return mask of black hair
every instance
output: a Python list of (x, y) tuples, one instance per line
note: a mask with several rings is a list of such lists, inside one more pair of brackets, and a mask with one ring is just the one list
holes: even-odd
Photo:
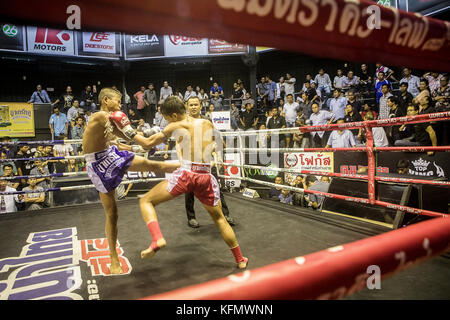
[(315, 183), (317, 180), (318, 179), (314, 176), (310, 175), (308, 175), (305, 180), (305, 181), (308, 186), (311, 183)]
[(399, 101), (399, 99), (395, 96), (391, 96), (387, 98), (389, 99), (387, 100), (389, 100), (396, 105), (398, 105)]
[(404, 159), (400, 159), (397, 163), (397, 169), (405, 168), (409, 168), (409, 161)]

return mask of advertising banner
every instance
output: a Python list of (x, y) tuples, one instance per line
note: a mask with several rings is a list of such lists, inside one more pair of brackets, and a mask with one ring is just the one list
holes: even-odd
[(25, 38), (24, 27), (12, 24), (1, 24), (0, 39), (0, 50), (24, 51)]
[(125, 59), (140, 59), (145, 58), (164, 57), (164, 36), (161, 36), (153, 34), (143, 34), (139, 35), (124, 35), (125, 53)]
[[(241, 181), (240, 179), (233, 179), (233, 177), (241, 177), (241, 171), (240, 167), (228, 166), (224, 165), (224, 174), (225, 176), (229, 176), (231, 178), (225, 178), (225, 184), (227, 187), (234, 188), (240, 187)], [(236, 165), (240, 165), (240, 155), (237, 153), (225, 153), (224, 156), (224, 163), (232, 163)]]
[(212, 112), (211, 115), (211, 119), (214, 126), (217, 130), (230, 130), (231, 128), (231, 119), (230, 112), (228, 111), (218, 111), (216, 112)]
[(0, 137), (35, 137), (35, 132), (34, 119), (33, 104), (23, 103), (0, 102)]
[(209, 46), (208, 48), (209, 54), (215, 54), (236, 53), (245, 53), (249, 50), (247, 45), (230, 43), (222, 40), (213, 39), (209, 39)]
[(121, 53), (120, 48), (120, 34), (112, 32), (83, 32), (77, 34), (78, 51), (78, 55), (83, 56), (99, 57), (110, 58), (119, 58)]
[(58, 29), (54, 29), (35, 27), (27, 27), (27, 50), (28, 52), (44, 54), (51, 55), (75, 55), (75, 46), (74, 35), (73, 31)]
[(184, 36), (174, 35), (165, 36), (165, 56), (168, 57), (194, 56), (201, 56), (208, 55), (208, 39), (204, 38), (197, 38)]

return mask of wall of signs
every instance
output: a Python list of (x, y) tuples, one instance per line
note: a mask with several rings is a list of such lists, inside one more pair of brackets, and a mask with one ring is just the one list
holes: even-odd
[(242, 54), (248, 52), (248, 45), (234, 44), (221, 40), (190, 37), (179, 35), (157, 35), (153, 34), (129, 35), (113, 32), (84, 32), (29, 26), (22, 26), (5, 23), (1, 25), (0, 38), (0, 51), (12, 51), (36, 54), (111, 59), (119, 59), (123, 57), (127, 60), (136, 60), (160, 58), (205, 56), (214, 55)]

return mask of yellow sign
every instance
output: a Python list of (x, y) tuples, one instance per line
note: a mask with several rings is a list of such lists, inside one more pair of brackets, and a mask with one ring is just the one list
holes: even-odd
[(8, 136), (9, 137), (35, 137), (35, 132), (34, 119), (33, 104), (24, 103), (6, 102), (0, 102), (0, 137)]

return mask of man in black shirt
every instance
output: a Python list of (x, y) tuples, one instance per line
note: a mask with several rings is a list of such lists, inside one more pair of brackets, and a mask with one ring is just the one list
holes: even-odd
[[(357, 112), (355, 110), (353, 106), (349, 103), (348, 102), (345, 108), (345, 115), (344, 120), (346, 123), (349, 122), (357, 122), (362, 121), (361, 115)], [(353, 129), (351, 130), (350, 130), (355, 137), (361, 136), (361, 129)]]
[(252, 107), (251, 103), (247, 103), (245, 106), (246, 110), (242, 113), (240, 117), (240, 121), (244, 130), (251, 130), (255, 129), (256, 126), (258, 121), (258, 118), (255, 112)]
[[(394, 96), (390, 96), (387, 100), (387, 104), (390, 109), (389, 119), (390, 118), (395, 118), (405, 116), (404, 112), (398, 107), (399, 102), (398, 98)], [(387, 136), (391, 145), (395, 145), (394, 144), (396, 140), (400, 140), (404, 137), (402, 133), (402, 132), (399, 131), (400, 126), (394, 126), (390, 127), (386, 127), (385, 129), (391, 129), (387, 131)]]
[[(272, 116), (269, 120), (267, 125), (267, 129), (277, 129), (286, 128), (286, 122), (284, 117), (280, 116), (279, 117), (278, 109), (279, 108), (276, 107), (272, 108)], [(279, 148), (284, 148), (286, 147), (285, 136), (284, 134), (272, 133), (270, 135), (270, 141), (272, 138), (275, 139), (279, 138), (278, 139), (279, 144)], [(269, 143), (272, 144), (272, 141)]]
[(400, 85), (400, 91), (397, 97), (398, 97), (398, 105), (399, 109), (404, 113), (402, 114), (406, 114), (407, 108), (410, 103), (412, 103), (413, 98), (412, 94), (407, 91), (408, 87), (408, 82), (402, 82)]
[(356, 100), (355, 91), (353, 90), (349, 90), (348, 92), (347, 101), (348, 99), (347, 104), (348, 104), (352, 105), (354, 112), (359, 114), (363, 111), (363, 107), (361, 102)]
[(68, 110), (72, 107), (74, 99), (75, 99), (74, 95), (72, 94), (72, 90), (71, 86), (67, 86), (66, 91), (66, 93), (60, 96), (52, 105), (53, 106), (59, 103), (60, 110), (65, 114), (67, 115), (68, 114)]
[(85, 113), (88, 109), (91, 110), (93, 114), (94, 113), (96, 109), (95, 96), (94, 91), (93, 93), (92, 89), (89, 85), (85, 87), (85, 90), (83, 90), (80, 96), (80, 106), (84, 109)]

